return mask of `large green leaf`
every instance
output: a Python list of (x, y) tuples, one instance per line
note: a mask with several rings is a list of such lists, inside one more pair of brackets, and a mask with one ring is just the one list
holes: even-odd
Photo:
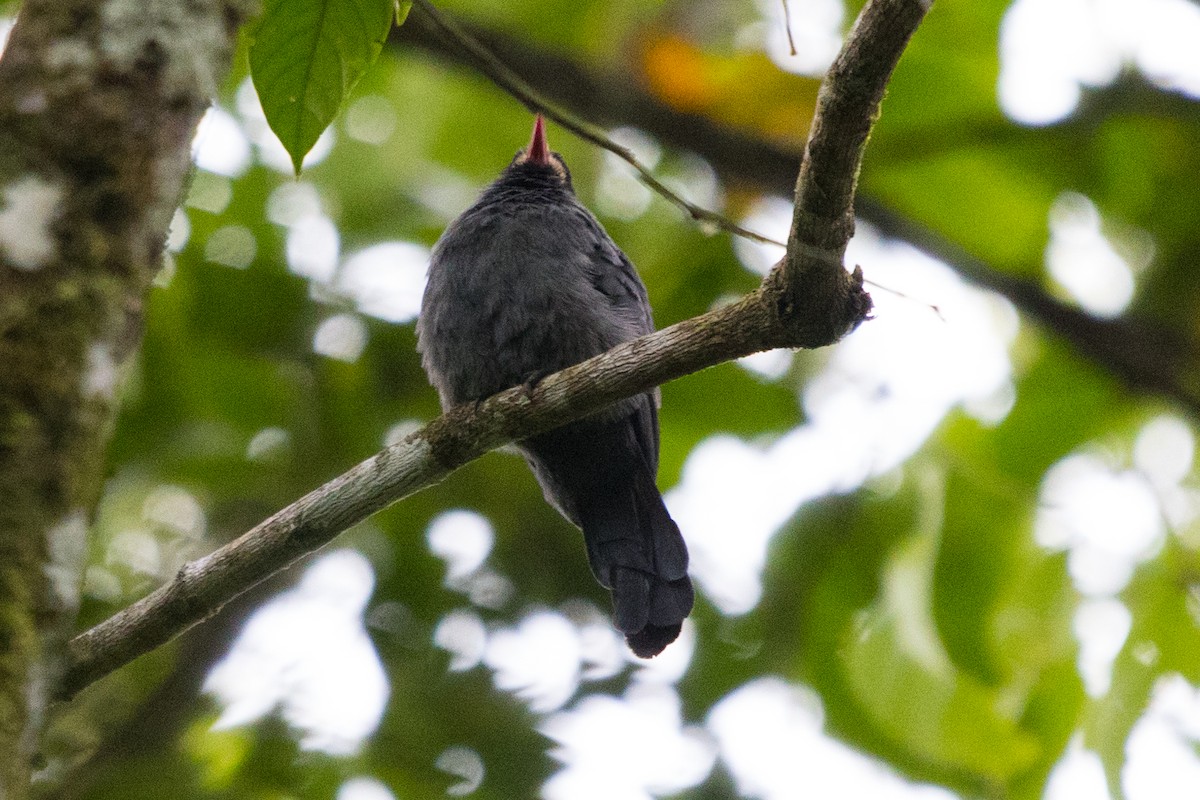
[(253, 37), (250, 53), (251, 74), (268, 122), (286, 149), (298, 174), (305, 155), (335, 116), (352, 87), (379, 55), (396, 12), (395, 0), (268, 0)]

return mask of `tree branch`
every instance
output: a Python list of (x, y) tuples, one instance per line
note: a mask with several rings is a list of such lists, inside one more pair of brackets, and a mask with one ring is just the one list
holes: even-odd
[[(588, 70), (576, 62), (522, 40), (460, 21), (459, 25), (528, 83), (535, 91), (601, 125), (628, 125), (643, 129), (670, 147), (694, 152), (706, 159), (726, 183), (750, 184), (773, 194), (788, 196), (794, 189), (793, 179), (800, 167), (802, 154), (755, 135), (717, 123), (703, 115), (680, 112), (648, 93), (626, 74), (608, 74)], [(1189, 377), (1200, 357), (1196, 342), (1164, 330), (1161, 325), (1129, 318), (1100, 319), (1047, 294), (1039, 283), (1001, 272), (943, 236), (865, 195), (855, 196), (856, 215), (885, 234), (902, 239), (954, 269), (968, 281), (1007, 297), (1025, 316), (1066, 339), (1083, 355), (1136, 391), (1153, 392), (1167, 396), (1200, 418), (1200, 390)], [(436, 32), (422, 14), (412, 14), (404, 26), (393, 33), (392, 46), (419, 48), (449, 63), (475, 67), (474, 61)], [(1059, 128), (1094, 126), (1094, 119), (1065, 121)], [(1183, 114), (1185, 101), (1175, 102), (1169, 95), (1161, 102), (1180, 107), (1172, 113)], [(1019, 130), (1014, 135), (1029, 136), (1037, 134)], [(1120, 85), (1112, 90), (1126, 98)]]
[(838, 313), (838, 309), (853, 309), (844, 320), (854, 325), (871, 311), (871, 299), (862, 289), (862, 273), (859, 267), (849, 281), (843, 268), (845, 251), (854, 229), (854, 197), (864, 149), (891, 75), (909, 39), (931, 4), (927, 1), (891, 0), (864, 8), (821, 87), (796, 186), (794, 214), (783, 265), (768, 277), (786, 304), (785, 316), (797, 312), (806, 318), (818, 313)]
[[(338, 533), (380, 509), (438, 481), (489, 450), (588, 415), (612, 403), (672, 379), (749, 353), (785, 346), (818, 346), (834, 342), (864, 318), (862, 286), (837, 265), (845, 290), (826, 299), (840, 308), (804, 318), (778, 294), (787, 285), (779, 266), (757, 291), (734, 303), (641, 338), (546, 378), (535, 389), (513, 388), (488, 399), (476, 409), (469, 405), (452, 409), (400, 443), (377, 454), (268, 519), (237, 540), (184, 567), (173, 581), (70, 642), (71, 664), (60, 691), (67, 698), (95, 680), (179, 634), (264, 578), (330, 541)], [(929, 6), (920, 0), (874, 0), (868, 3), (843, 50), (853, 52), (899, 52)], [(853, 129), (870, 125), (878, 111), (878, 93), (864, 87), (885, 84), (894, 61), (871, 59), (876, 79), (853, 86), (831, 86), (828, 91), (846, 104), (834, 106)], [(822, 152), (814, 152), (808, 174), (834, 177), (821, 163)], [(859, 162), (854, 158), (840, 160), (852, 184)], [(801, 176), (798, 198), (808, 197), (806, 178)], [(798, 239), (797, 245), (816, 248), (825, 244)], [(879, 24), (894, 16), (902, 25)], [(861, 72), (851, 69), (841, 73), (861, 77)], [(843, 79), (831, 75), (830, 84)]]

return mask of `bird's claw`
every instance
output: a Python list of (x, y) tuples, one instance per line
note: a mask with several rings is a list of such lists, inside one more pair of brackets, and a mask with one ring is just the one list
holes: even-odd
[(527, 401), (532, 401), (534, 392), (542, 380), (553, 372), (549, 370), (542, 370), (531, 374), (520, 385), (523, 395)]

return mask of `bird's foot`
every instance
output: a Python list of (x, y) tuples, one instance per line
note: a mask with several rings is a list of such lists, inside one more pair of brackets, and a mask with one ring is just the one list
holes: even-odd
[(532, 403), (533, 397), (533, 393), (544, 378), (553, 373), (553, 370), (540, 370), (532, 373), (520, 384), (524, 398)]

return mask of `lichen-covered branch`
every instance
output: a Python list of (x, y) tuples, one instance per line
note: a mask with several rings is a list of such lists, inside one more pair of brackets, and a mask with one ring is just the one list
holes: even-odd
[(0, 277), (0, 539), (0, 798), (22, 798), (27, 792), (29, 762), (37, 746), (46, 698), (60, 674), (64, 647), (76, 605), (89, 516), (103, 477), (103, 452), (113, 417), (118, 370), (139, 339), (142, 306), (189, 168), (190, 144), (199, 120), (228, 67), (236, 30), (248, 11), (248, 0), (193, 0), (187, 3), (148, 3), (131, 0), (25, 0), (0, 64)]
[[(60, 688), (66, 697), (111, 671), (176, 636), (260, 580), (327, 543), (341, 531), (387, 505), (436, 482), (487, 451), (581, 417), (661, 383), (734, 358), (777, 347), (822, 346), (836, 341), (863, 318), (868, 307), (857, 294), (831, 312), (804, 314), (787, 300), (785, 278), (780, 269), (755, 292), (732, 304), (633, 341), (545, 379), (534, 388), (517, 387), (490, 398), (477, 408), (468, 405), (451, 410), (402, 442), (370, 458), (281, 511), (235, 541), (184, 567), (172, 582), (70, 642), (71, 665)], [(846, 51), (861, 52), (896, 48), (895, 41), (875, 41), (871, 38), (900, 36), (898, 26), (858, 25), (846, 45)], [(914, 29), (922, 17), (908, 8), (928, 8), (921, 0), (872, 0), (864, 13), (898, 14)], [(870, 125), (878, 107), (878, 95), (870, 94), (854, 104), (864, 116), (858, 121), (845, 114), (845, 125)], [(886, 83), (894, 62), (872, 59), (879, 85)], [(851, 188), (858, 169), (857, 158), (840, 160)], [(810, 170), (817, 175), (831, 174), (820, 163), (824, 153), (816, 152)], [(826, 245), (798, 238), (793, 247), (816, 249)], [(848, 286), (862, 286), (837, 263)], [(855, 87), (830, 87), (838, 98)]]

